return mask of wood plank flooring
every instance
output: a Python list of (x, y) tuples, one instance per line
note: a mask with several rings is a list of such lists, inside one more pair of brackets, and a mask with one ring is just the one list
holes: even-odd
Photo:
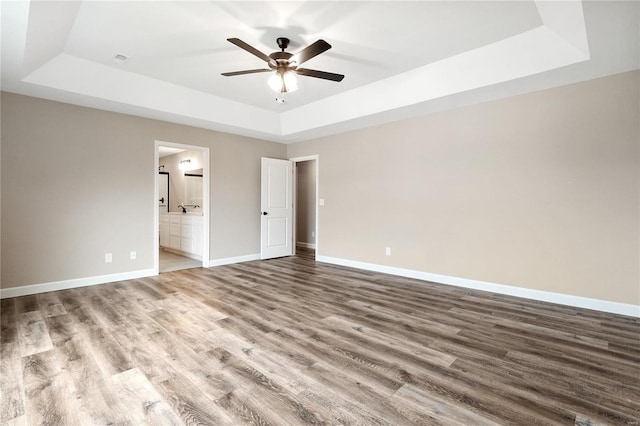
[(640, 319), (632, 318), (463, 289), (314, 262), (310, 251), (303, 250), (298, 256), (205, 269), (200, 268), (168, 273), (156, 277), (1, 300), (1, 378), (0, 421), (3, 425), (139, 425), (244, 425), (352, 424), (359, 425), (459, 424), (463, 425), (532, 424), (590, 425), (603, 424), (640, 424)]

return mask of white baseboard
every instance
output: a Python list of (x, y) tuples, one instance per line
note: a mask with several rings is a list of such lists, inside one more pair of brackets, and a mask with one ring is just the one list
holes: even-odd
[[(571, 306), (636, 317), (640, 317), (640, 306), (558, 293), (518, 287), (425, 272), (324, 256), (316, 256), (317, 261), (406, 277), (443, 284), (508, 295)], [(0, 299), (28, 295), (126, 280), (143, 278), (156, 275), (154, 269), (134, 271), (90, 277), (0, 289)], [(242, 256), (212, 260), (208, 261), (210, 267), (246, 262), (260, 259), (260, 253)]]
[(297, 242), (296, 245), (302, 247), (312, 249), (316, 249), (316, 244), (303, 242)]
[(256, 260), (260, 260), (260, 253), (256, 254), (248, 255), (226, 258), (209, 260), (209, 267), (221, 266), (231, 264), (246, 262)]
[(317, 256), (316, 260), (322, 262), (372, 271), (411, 278), (443, 284), (507, 295), (577, 307), (636, 317), (640, 317), (640, 305), (634, 305), (551, 292), (512, 286), (456, 277), (400, 268), (324, 256)]
[(14, 287), (0, 289), (0, 299), (22, 296), (61, 290), (107, 283), (126, 280), (137, 279), (156, 275), (154, 269), (147, 269), (135, 271), (97, 276), (67, 280), (45, 283)]

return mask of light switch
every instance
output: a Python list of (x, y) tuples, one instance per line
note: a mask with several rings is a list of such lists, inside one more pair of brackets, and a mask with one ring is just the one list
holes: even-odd
[(319, 199), (319, 204), (320, 206), (324, 206), (325, 204), (325, 200), (323, 199)]

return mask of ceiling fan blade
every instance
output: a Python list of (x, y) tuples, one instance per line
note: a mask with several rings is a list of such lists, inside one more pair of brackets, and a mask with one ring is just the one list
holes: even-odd
[(234, 76), (248, 74), (256, 73), (269, 72), (273, 72), (273, 70), (269, 69), (254, 69), (250, 70), (245, 70), (241, 71), (229, 72), (221, 73), (221, 75), (226, 76)]
[(296, 62), (297, 65), (301, 65), (301, 64), (318, 55), (330, 49), (332, 45), (321, 39), (304, 48), (302, 51), (301, 51), (291, 57), (290, 62)]
[(267, 55), (255, 48), (241, 40), (237, 38), (228, 38), (227, 40), (233, 44), (245, 50), (266, 62), (271, 63), (276, 67), (276, 62), (271, 58)]
[(294, 71), (300, 75), (312, 77), (329, 80), (338, 82), (343, 81), (344, 75), (333, 73), (322, 71), (315, 70), (309, 69), (299, 68)]

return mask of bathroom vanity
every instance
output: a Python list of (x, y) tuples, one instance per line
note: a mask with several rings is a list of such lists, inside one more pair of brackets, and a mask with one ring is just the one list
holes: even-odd
[(173, 212), (160, 214), (159, 222), (160, 247), (172, 252), (198, 260), (202, 260), (203, 244), (203, 217), (201, 212), (189, 212), (185, 213)]

